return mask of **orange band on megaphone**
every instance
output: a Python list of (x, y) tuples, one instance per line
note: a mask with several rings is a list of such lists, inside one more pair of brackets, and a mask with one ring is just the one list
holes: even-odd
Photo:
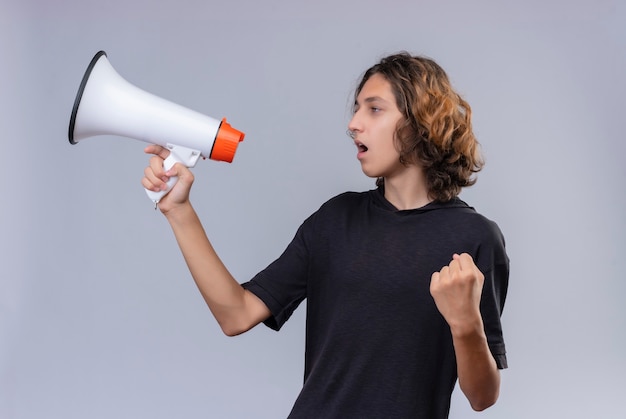
[(245, 135), (244, 133), (235, 129), (223, 118), (219, 129), (215, 139), (213, 147), (211, 152), (210, 159), (219, 161), (232, 162), (238, 145), (244, 139)]

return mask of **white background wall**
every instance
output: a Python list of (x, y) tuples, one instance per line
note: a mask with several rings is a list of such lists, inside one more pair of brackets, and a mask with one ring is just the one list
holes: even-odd
[(444, 1), (292, 1), (128, 0), (90, 1), (0, 0), (0, 139), (2, 147), (0, 221), (0, 417), (10, 419), (59, 418), (277, 418), (286, 416), (302, 381), (304, 311), (302, 307), (279, 334), (260, 327), (239, 338), (224, 338), (195, 288), (163, 216), (153, 210), (139, 183), (147, 160), (141, 142), (110, 136), (90, 139), (72, 147), (67, 140), (68, 121), (79, 82), (92, 55), (104, 48), (117, 72), (139, 87), (217, 118), (224, 117), (247, 134), (232, 165), (207, 161), (197, 164), (193, 200), (218, 251), (239, 281), (247, 280), (280, 254), (302, 220), (337, 192), (373, 188), (373, 181), (361, 174), (354, 147), (345, 134), (353, 88), (362, 72), (384, 55), (402, 50), (433, 57), (447, 70), (456, 87), (473, 106), (475, 128), (488, 162), (477, 184), (461, 196), (499, 224), (505, 234), (512, 263), (510, 292), (503, 318), (510, 368), (504, 372), (500, 402), (482, 414), (473, 413), (458, 391), (454, 395), (451, 418), (623, 418), (626, 330), (624, 305), (625, 197), (624, 98), (626, 94), (626, 6), (620, 0)]

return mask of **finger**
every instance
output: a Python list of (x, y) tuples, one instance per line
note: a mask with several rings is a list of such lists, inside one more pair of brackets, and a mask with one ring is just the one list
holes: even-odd
[(179, 182), (181, 182), (186, 185), (190, 185), (193, 183), (194, 179), (193, 173), (184, 164), (180, 163), (176, 163), (172, 168), (165, 173), (167, 177), (172, 177), (176, 176), (179, 178)]
[(170, 152), (168, 149), (156, 144), (152, 144), (150, 145), (149, 145), (144, 148), (144, 152), (147, 154), (153, 154), (162, 158), (162, 159), (166, 159), (169, 156)]
[(163, 189), (166, 185), (167, 177), (165, 181), (161, 178), (157, 177), (151, 167), (146, 167), (144, 171), (144, 177), (142, 180), (142, 185), (147, 189), (154, 191), (164, 190)]
[(450, 273), (453, 274), (457, 273), (462, 270), (461, 269), (460, 261), (457, 259), (453, 257), (453, 259), (450, 263), (449, 265)]
[(438, 272), (434, 272), (431, 276), (431, 283), (439, 281), (440, 277), (440, 273)]
[(459, 264), (460, 269), (463, 270), (472, 269), (474, 266), (473, 258), (467, 253), (463, 253), (460, 255), (455, 255), (455, 260), (457, 260)]
[(165, 171), (165, 175), (169, 177), (178, 176), (180, 177), (181, 175), (184, 176), (186, 167), (182, 164), (178, 162), (172, 166), (169, 170)]
[(166, 183), (168, 179), (163, 165), (164, 161), (161, 156), (156, 155), (150, 158), (149, 165), (149, 169), (151, 169), (155, 177)]
[(450, 269), (449, 266), (444, 266), (439, 272), (439, 277), (441, 280), (445, 280), (449, 277), (450, 273)]
[(144, 188), (151, 191), (157, 192), (161, 190), (161, 188), (157, 186), (146, 178), (145, 176), (143, 179), (142, 177), (141, 183)]
[(434, 272), (431, 276), (431, 280), (429, 286), (430, 293), (434, 296), (436, 294), (437, 294), (440, 287), (440, 273), (438, 272)]

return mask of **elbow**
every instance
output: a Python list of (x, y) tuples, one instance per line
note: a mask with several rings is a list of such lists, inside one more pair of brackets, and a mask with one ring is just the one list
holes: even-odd
[(240, 335), (248, 331), (266, 319), (270, 314), (268, 309), (263, 305), (256, 309), (238, 305), (240, 306), (231, 306), (230, 308), (217, 310), (212, 308), (212, 312), (222, 331), (227, 337), (232, 337)]
[(485, 410), (494, 405), (497, 401), (499, 397), (499, 386), (489, 388), (486, 386), (482, 386), (481, 391), (469, 392), (465, 392), (466, 397), (472, 409), (477, 412), (481, 412)]
[(217, 321), (224, 335), (230, 337), (234, 337), (242, 334), (246, 332), (251, 329), (254, 325), (247, 322), (239, 321), (233, 319), (228, 320), (230, 321)]
[(500, 392), (500, 374), (499, 370), (495, 368), (495, 364), (494, 362), (493, 374), (487, 374), (479, 377), (475, 380), (460, 380), (459, 382), (460, 386), (468, 401), (472, 409), (477, 412), (483, 411), (494, 405), (498, 400)]
[(490, 403), (474, 404), (471, 405), (472, 409), (477, 412), (481, 412), (492, 406), (495, 402), (494, 403)]
[(226, 325), (220, 324), (221, 329), (224, 335), (228, 337), (234, 337), (240, 335), (244, 333), (250, 329), (239, 327), (235, 325)]
[(234, 337), (239, 335), (244, 332), (241, 332), (234, 329), (228, 329), (222, 328), (222, 331), (225, 336), (230, 337)]
[(477, 412), (481, 412), (487, 409), (492, 406), (496, 403), (498, 398), (498, 393), (490, 397), (485, 397), (478, 399), (470, 401), (471, 408)]

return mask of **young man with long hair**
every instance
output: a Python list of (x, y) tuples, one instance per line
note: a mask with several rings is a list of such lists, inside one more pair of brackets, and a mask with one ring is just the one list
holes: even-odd
[(356, 90), (352, 119), (347, 126), (364, 174), (376, 180), (376, 189), (363, 192), (346, 192), (327, 201), (301, 225), (291, 243), (275, 261), (249, 281), (242, 284), (235, 280), (216, 254), (188, 198), (194, 177), (182, 164), (165, 173), (162, 162), (169, 152), (158, 146), (147, 146), (146, 152), (154, 155), (142, 181), (144, 187), (154, 191), (163, 190), (168, 177), (179, 176), (178, 183), (158, 205), (171, 225), (196, 284), (225, 334), (238, 335), (262, 322), (278, 331), (305, 297), (307, 310), (304, 385), (289, 417), (296, 418), (447, 418), (456, 379), (474, 410), (483, 410), (497, 401), (500, 385), (500, 369), (508, 367), (500, 320), (508, 285), (509, 264), (502, 235), (497, 225), (457, 198), (462, 188), (474, 184), (474, 176), (483, 166), (477, 141), (472, 131), (470, 106), (454, 91), (444, 70), (431, 59), (403, 53), (388, 56), (366, 71)]

